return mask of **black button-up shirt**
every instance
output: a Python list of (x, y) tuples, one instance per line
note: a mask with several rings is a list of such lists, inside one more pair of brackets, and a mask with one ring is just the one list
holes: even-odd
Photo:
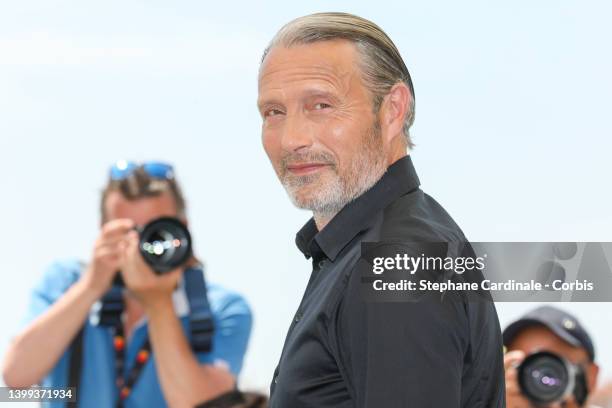
[(505, 407), (504, 377), (501, 333), (494, 304), (490, 302), (366, 302), (361, 291), (361, 276), (356, 271), (362, 242), (379, 242), (398, 239), (413, 242), (445, 242), (466, 240), (460, 229), (441, 206), (419, 188), (419, 181), (410, 158), (406, 156), (390, 166), (384, 176), (368, 191), (346, 206), (319, 232), (312, 218), (297, 234), (296, 244), (307, 258), (312, 258), (313, 270), (302, 300), (289, 329), (280, 360), (272, 380), (270, 407), (278, 408), (370, 407), (374, 408), (415, 407), (454, 408)]

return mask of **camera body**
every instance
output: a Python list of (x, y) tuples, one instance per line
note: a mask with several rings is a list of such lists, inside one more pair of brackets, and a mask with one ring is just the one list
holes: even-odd
[(577, 403), (581, 406), (585, 403), (587, 396), (586, 376), (582, 367), (573, 364), (560, 355), (547, 351), (543, 351), (528, 355), (518, 368), (518, 381), (522, 392), (535, 406), (544, 406), (563, 401), (571, 395), (573, 395)]

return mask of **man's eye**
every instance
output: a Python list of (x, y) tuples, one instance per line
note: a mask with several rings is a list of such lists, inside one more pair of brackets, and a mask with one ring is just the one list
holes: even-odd
[(324, 103), (320, 102), (322, 103), (317, 103), (314, 105), (314, 109), (317, 110), (319, 110), (329, 108), (332, 106), (326, 103)]
[(267, 117), (276, 116), (283, 113), (280, 110), (276, 109), (270, 109), (264, 112), (264, 117)]

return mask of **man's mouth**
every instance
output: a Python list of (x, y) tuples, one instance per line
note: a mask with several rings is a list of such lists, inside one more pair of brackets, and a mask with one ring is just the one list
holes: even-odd
[(306, 175), (314, 173), (326, 167), (331, 165), (327, 163), (323, 163), (312, 162), (308, 163), (304, 163), (288, 164), (286, 167), (287, 171), (293, 175)]

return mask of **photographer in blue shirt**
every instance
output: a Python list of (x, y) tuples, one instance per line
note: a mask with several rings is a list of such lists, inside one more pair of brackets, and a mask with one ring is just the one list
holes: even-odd
[[(234, 390), (246, 349), (251, 328), (251, 313), (247, 304), (241, 296), (216, 285), (204, 283), (202, 266), (194, 255), (183, 266), (162, 274), (156, 274), (139, 253), (139, 237), (136, 229), (159, 217), (174, 217), (186, 224), (185, 202), (171, 165), (152, 161), (143, 164), (121, 161), (111, 168), (108, 182), (102, 193), (101, 208), (102, 225), (90, 260), (84, 264), (74, 259), (53, 263), (33, 291), (24, 329), (11, 342), (4, 362), (3, 375), (5, 383), (10, 387), (23, 388), (38, 384), (62, 389), (77, 384), (77, 404), (82, 407), (191, 407)], [(118, 291), (122, 306), (115, 327), (102, 324), (96, 312), (121, 277), (123, 284)], [(195, 347), (194, 327), (194, 305), (205, 308), (212, 329), (207, 347)], [(66, 402), (46, 402), (44, 406), (57, 407), (65, 406)]]

